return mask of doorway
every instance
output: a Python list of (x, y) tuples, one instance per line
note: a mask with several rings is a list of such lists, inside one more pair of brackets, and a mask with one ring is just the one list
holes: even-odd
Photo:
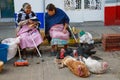
[(1, 18), (13, 18), (14, 16), (14, 7), (13, 0), (1, 0), (0, 3), (1, 12), (0, 10), (1, 13), (0, 14), (1, 14)]
[(116, 0), (116, 14), (115, 23), (116, 25), (120, 25), (120, 1), (118, 0)]

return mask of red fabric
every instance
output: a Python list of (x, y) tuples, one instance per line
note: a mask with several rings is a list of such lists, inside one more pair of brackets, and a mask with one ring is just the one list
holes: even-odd
[(60, 54), (60, 59), (63, 59), (64, 57), (64, 53), (62, 51)]
[(78, 52), (74, 53), (74, 57), (78, 57), (78, 53), (76, 53)]
[(105, 13), (104, 11), (105, 16), (104, 20), (105, 18), (105, 23), (103, 24), (108, 25), (120, 25), (120, 6), (106, 6), (105, 9)]

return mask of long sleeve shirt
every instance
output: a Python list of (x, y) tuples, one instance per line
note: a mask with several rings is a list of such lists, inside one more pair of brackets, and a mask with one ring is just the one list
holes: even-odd
[(53, 16), (49, 16), (49, 14), (47, 12), (45, 15), (45, 31), (47, 34), (49, 30), (53, 25), (58, 24), (63, 24), (64, 26), (65, 23), (69, 24), (69, 18), (64, 11), (58, 8), (56, 8), (56, 11), (54, 15)]

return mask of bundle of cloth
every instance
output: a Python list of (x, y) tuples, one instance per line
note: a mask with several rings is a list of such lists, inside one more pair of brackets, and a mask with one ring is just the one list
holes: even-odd
[(80, 43), (82, 43), (93, 44), (94, 42), (93, 38), (91, 33), (83, 31), (82, 29), (79, 33)]
[(94, 41), (91, 33), (83, 31), (84, 30), (81, 30), (78, 35), (79, 37), (80, 42), (79, 40), (80, 44), (80, 46), (78, 46), (77, 51), (79, 54), (80, 55), (87, 58), (93, 54), (97, 53), (96, 52), (96, 51), (92, 49), (96, 48), (94, 46)]
[(79, 56), (83, 56), (83, 57), (87, 58), (91, 56), (97, 52), (94, 50), (94, 44), (90, 44), (84, 43), (85, 44), (81, 44), (81, 46), (80, 46), (76, 49)]

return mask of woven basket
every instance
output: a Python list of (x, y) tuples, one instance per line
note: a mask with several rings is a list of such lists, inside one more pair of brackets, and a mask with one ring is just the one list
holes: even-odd
[(0, 62), (0, 73), (2, 71), (4, 63), (1, 61)]

